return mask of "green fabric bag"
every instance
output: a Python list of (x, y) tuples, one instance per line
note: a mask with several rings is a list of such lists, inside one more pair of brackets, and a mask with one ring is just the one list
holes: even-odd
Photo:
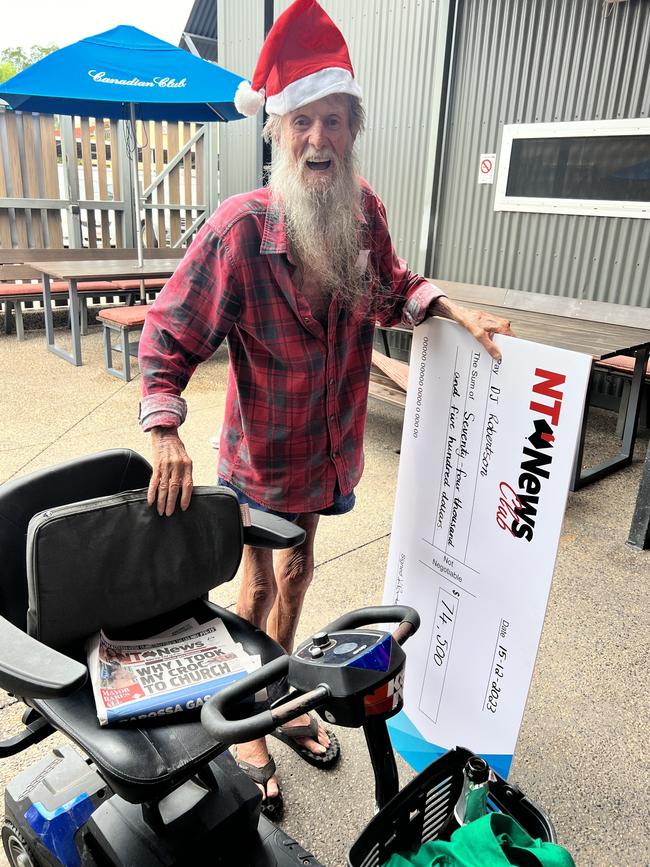
[(425, 844), (415, 853), (394, 854), (383, 867), (507, 867), (512, 864), (521, 867), (575, 867), (572, 857), (562, 846), (532, 838), (513, 818), (504, 814), (492, 812), (457, 829), (453, 834), (450, 842), (435, 840)]

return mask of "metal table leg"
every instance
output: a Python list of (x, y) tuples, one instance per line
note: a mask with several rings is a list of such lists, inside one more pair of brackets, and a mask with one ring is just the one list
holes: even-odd
[(582, 422), (573, 466), (571, 479), (569, 487), (571, 491), (576, 491), (581, 487), (582, 469), (582, 464), (588, 421), (590, 405), (594, 379), (594, 367), (593, 363), (590, 372), (588, 385), (586, 393)]
[(650, 443), (649, 443), (643, 470), (628, 540), (628, 544), (641, 550), (650, 549)]
[(80, 331), (81, 331), (79, 299), (76, 280), (69, 280), (69, 300), (70, 322), (72, 341), (72, 353), (56, 345), (53, 321), (52, 298), (50, 287), (50, 277), (44, 273), (43, 278), (43, 299), (45, 307), (45, 325), (47, 345), (47, 349), (75, 366), (82, 366)]
[(625, 421), (622, 446), (621, 450), (614, 456), (592, 468), (582, 470), (581, 466), (587, 408), (585, 406), (585, 419), (574, 470), (574, 479), (570, 489), (577, 490), (609, 474), (618, 468), (629, 465), (632, 461), (637, 432), (643, 386), (650, 347), (645, 346), (638, 350), (635, 356), (635, 363)]
[(45, 325), (47, 348), (53, 352), (55, 348), (52, 303), (52, 298), (50, 288), (50, 279), (48, 275), (43, 274), (43, 296)]
[(77, 280), (69, 280), (69, 302), (71, 317), (72, 351), (73, 363), (77, 366), (82, 366), (81, 351), (81, 326), (79, 296), (77, 290)]

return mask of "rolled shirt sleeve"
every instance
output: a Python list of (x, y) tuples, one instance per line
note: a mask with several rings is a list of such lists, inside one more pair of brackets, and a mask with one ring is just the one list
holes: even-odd
[(172, 276), (148, 312), (140, 341), (138, 359), (142, 377), (142, 396), (139, 415), (141, 427), (146, 431), (157, 426), (167, 427), (178, 426), (185, 420), (187, 408), (181, 395), (197, 365), (211, 356), (223, 341), (239, 316), (241, 304), (233, 260), (226, 244), (208, 223), (201, 231)]
[(187, 403), (182, 397), (162, 393), (149, 395), (140, 401), (139, 420), (143, 431), (147, 432), (156, 427), (179, 427), (185, 420), (187, 412)]

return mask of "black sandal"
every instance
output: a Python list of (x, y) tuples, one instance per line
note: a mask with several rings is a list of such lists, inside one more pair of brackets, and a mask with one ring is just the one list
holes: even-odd
[(263, 815), (271, 821), (278, 821), (282, 819), (284, 810), (283, 798), (280, 790), (276, 796), (269, 797), (267, 791), (267, 783), (276, 772), (276, 766), (272, 756), (269, 755), (269, 761), (262, 767), (258, 767), (242, 760), (237, 759), (237, 765), (252, 781), (263, 787), (264, 791), (264, 798), (261, 804), (261, 811)]
[(287, 745), (309, 764), (319, 768), (333, 768), (340, 758), (340, 747), (338, 739), (334, 733), (327, 729), (326, 730), (330, 743), (326, 750), (323, 754), (317, 754), (297, 741), (306, 738), (311, 738), (318, 743), (318, 722), (316, 716), (309, 714), (309, 725), (301, 725), (293, 726), (287, 725), (276, 728), (271, 735)]

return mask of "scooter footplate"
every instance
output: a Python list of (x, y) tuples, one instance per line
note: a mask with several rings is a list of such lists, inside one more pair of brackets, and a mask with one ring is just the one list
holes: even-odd
[(326, 867), (321, 862), (283, 831), (269, 821), (264, 816), (260, 816), (258, 830), (265, 852), (271, 858), (268, 863), (274, 867), (296, 867), (300, 865), (304, 867)]

